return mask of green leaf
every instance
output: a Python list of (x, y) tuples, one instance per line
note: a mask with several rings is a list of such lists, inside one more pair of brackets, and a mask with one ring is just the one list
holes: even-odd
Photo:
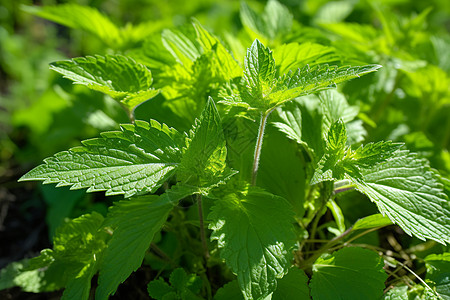
[(193, 21), (193, 25), (196, 31), (198, 41), (204, 52), (204, 53), (213, 52), (214, 54), (213, 58), (211, 61), (212, 68), (216, 70), (214, 75), (217, 77), (223, 76), (225, 80), (230, 80), (234, 78), (238, 77), (242, 75), (242, 69), (238, 63), (218, 39), (206, 30), (201, 25), (198, 21), (194, 19)]
[(115, 292), (119, 284), (125, 280), (131, 273), (141, 266), (145, 253), (154, 237), (155, 233), (159, 231), (166, 220), (170, 212), (180, 199), (190, 194), (189, 192), (177, 194), (173, 197), (174, 194), (164, 194), (160, 196), (151, 195), (147, 196), (134, 197), (130, 199), (117, 202), (109, 211), (105, 224), (107, 226), (111, 226), (114, 230), (112, 238), (108, 244), (108, 248), (105, 252), (100, 272), (99, 281), (99, 285), (96, 292), (96, 299), (107, 299), (110, 294)]
[(353, 151), (346, 146), (347, 140), (345, 125), (340, 119), (330, 127), (327, 139), (327, 146), (325, 152), (316, 169), (310, 184), (316, 184), (323, 181), (328, 181), (342, 179), (347, 176), (360, 180), (364, 180), (363, 174), (363, 169), (372, 167), (376, 165), (384, 162), (393, 155), (393, 153), (404, 145), (400, 143), (394, 143), (390, 141), (384, 142), (370, 143), (360, 147)]
[(103, 56), (97, 55), (93, 56), (81, 57), (70, 60), (54, 62), (50, 64), (50, 68), (60, 73), (77, 84), (84, 85), (91, 89), (105, 93), (123, 104), (130, 110), (145, 101), (157, 95), (159, 91), (152, 88), (151, 87), (153, 81), (151, 73), (144, 65), (137, 63), (132, 59), (128, 57), (120, 55), (109, 55)]
[(328, 254), (321, 257), (313, 264), (313, 273), (310, 285), (312, 298), (315, 300), (354, 299), (378, 299), (383, 295), (384, 283), (388, 275), (383, 270), (384, 264), (383, 259), (375, 252), (361, 248), (352, 247), (339, 250), (330, 255)]
[(262, 13), (258, 13), (252, 10), (245, 2), (241, 2), (240, 17), (245, 29), (247, 29), (252, 34), (258, 34), (268, 39), (273, 40), (283, 34), (289, 32), (292, 26), (293, 17), (287, 8), (275, 0), (269, 0), (266, 5), (264, 10)]
[(185, 184), (198, 187), (201, 193), (205, 193), (210, 188), (218, 185), (236, 173), (226, 168), (226, 163), (227, 149), (219, 114), (212, 98), (209, 98), (206, 107), (199, 118), (191, 131), (187, 147), (177, 171), (177, 179)]
[(370, 65), (351, 67), (346, 67), (328, 66), (326, 63), (312, 67), (306, 66), (295, 71), (283, 75), (278, 79), (269, 96), (269, 107), (275, 107), (294, 98), (325, 90), (339, 83), (347, 81), (378, 70), (382, 66), (378, 65)]
[(226, 284), (217, 290), (217, 292), (214, 296), (213, 300), (240, 300), (244, 299), (239, 287), (237, 279), (232, 281)]
[(331, 126), (327, 136), (327, 146), (324, 154), (322, 158), (319, 162), (312, 179), (311, 180), (310, 184), (316, 184), (323, 181), (330, 181), (334, 180), (341, 179), (343, 172), (341, 165), (341, 161), (343, 160), (345, 154), (345, 150), (347, 138), (345, 126), (341, 119), (339, 120)]
[[(103, 223), (104, 219), (99, 213), (93, 213), (84, 215), (70, 221), (58, 229), (55, 236), (53, 250), (47, 249), (41, 251), (41, 255), (27, 261), (21, 266), (22, 268), (19, 273), (11, 274), (14, 278), (13, 283), (22, 287), (28, 291), (36, 292), (51, 291), (65, 287), (66, 288), (61, 299), (86, 300), (89, 298), (92, 278), (98, 270), (98, 263), (106, 246), (107, 234), (100, 230)], [(3, 270), (1, 278), (0, 283), (3, 281)]]
[(329, 66), (325, 64), (318, 65), (311, 68), (307, 65), (294, 71), (290, 71), (286, 74), (276, 77), (276, 64), (271, 51), (256, 39), (247, 51), (244, 62), (244, 74), (242, 82), (237, 89), (233, 89), (224, 95), (225, 100), (222, 102), (228, 105), (238, 106), (255, 109), (262, 113), (268, 113), (278, 106), (297, 97), (303, 96), (324, 90), (332, 87), (337, 84), (375, 71), (381, 67), (380, 65), (371, 65), (352, 67), (345, 67)]
[(169, 294), (176, 294), (175, 288), (166, 283), (163, 278), (162, 279), (161, 277), (156, 280), (152, 280), (152, 281), (148, 283), (147, 289), (149, 296), (157, 300), (162, 300), (166, 298), (163, 298)]
[(37, 7), (35, 6), (23, 6), (23, 9), (28, 12), (40, 17), (63, 25), (75, 29), (80, 29), (90, 33), (98, 37), (105, 43), (113, 48), (122, 43), (120, 32), (119, 28), (107, 17), (101, 13), (96, 8), (74, 4), (61, 4), (63, 5)]
[(272, 56), (272, 53), (269, 48), (265, 47), (260, 41), (256, 39), (248, 50), (244, 60), (244, 74), (243, 79), (245, 86), (241, 93), (243, 99), (253, 107), (265, 109), (267, 105), (264, 101), (265, 95), (269, 93), (275, 82), (275, 61)]
[(450, 300), (450, 253), (446, 252), (442, 254), (434, 254), (428, 255), (425, 259), (426, 264), (427, 268), (427, 272), (426, 279), (433, 281), (436, 292), (441, 296), (443, 300)]
[(375, 203), (382, 214), (388, 216), (391, 221), (401, 227), (407, 234), (416, 236), (420, 239), (431, 239), (443, 244), (450, 243), (450, 209), (447, 197), (442, 191), (442, 187), (437, 176), (431, 169), (427, 161), (406, 150), (398, 150), (385, 162), (362, 170), (363, 180), (352, 178), (357, 189), (369, 197)]
[(308, 65), (312, 67), (316, 65), (324, 64), (339, 63), (340, 59), (336, 53), (336, 49), (318, 44), (309, 42), (303, 43), (292, 43), (284, 44), (274, 49), (273, 56), (276, 62), (278, 74), (284, 74), (290, 71), (295, 71), (299, 68), (302, 68)]
[(64, 286), (61, 282), (55, 282), (48, 280), (47, 273), (45, 270), (39, 269), (27, 270), (29, 263), (29, 259), (25, 259), (18, 262), (14, 262), (10, 264), (4, 268), (0, 270), (0, 290), (11, 288), (17, 286), (21, 287), (22, 291), (35, 293), (44, 292), (48, 292), (60, 289)]
[(213, 230), (211, 240), (217, 240), (221, 256), (234, 273), (236, 273), (241, 291), (246, 299), (260, 299), (265, 297), (275, 290), (277, 285), (276, 281), (287, 273), (292, 257), (291, 250), (295, 244), (292, 225), (295, 221), (290, 206), (285, 199), (250, 186), (249, 190), (238, 193), (230, 194), (216, 201), (208, 218), (211, 222), (209, 228)]
[(355, 230), (368, 229), (380, 227), (387, 226), (392, 224), (392, 222), (388, 217), (384, 216), (381, 214), (374, 214), (363, 218), (356, 221), (351, 230)]
[(187, 68), (191, 66), (196, 59), (202, 54), (197, 44), (196, 44), (188, 33), (184, 33), (178, 30), (171, 30), (165, 29), (162, 33), (162, 38), (163, 44), (176, 60), (180, 64)]
[(308, 281), (310, 280), (302, 270), (294, 267), (290, 269), (288, 274), (278, 281), (278, 285), (276, 290), (272, 296), (272, 300), (280, 300), (289, 299), (295, 295), (295, 298), (299, 300), (310, 300)]
[(137, 121), (134, 125), (128, 124), (120, 126), (122, 131), (106, 132), (99, 138), (84, 141), (82, 146), (73, 148), (68, 151), (59, 152), (52, 157), (45, 159), (45, 163), (35, 168), (23, 176), (19, 181), (42, 180), (46, 183), (58, 183), (58, 186), (69, 186), (73, 189), (88, 188), (87, 192), (100, 191), (106, 191), (106, 195), (123, 194), (128, 197), (138, 193), (153, 192), (165, 181), (171, 176), (181, 159), (180, 154), (181, 136), (176, 130), (151, 119), (151, 122)]

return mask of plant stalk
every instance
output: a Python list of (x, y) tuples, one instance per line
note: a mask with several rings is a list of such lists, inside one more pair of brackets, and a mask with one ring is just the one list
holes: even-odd
[(208, 260), (210, 256), (210, 253), (209, 253), (206, 241), (206, 237), (205, 232), (203, 215), (202, 202), (202, 195), (198, 194), (197, 195), (197, 202), (199, 218), (200, 226), (200, 232), (201, 240), (205, 258)]
[(270, 115), (271, 111), (261, 114), (260, 126), (259, 126), (257, 142), (256, 143), (254, 155), (254, 160), (252, 170), (252, 179), (251, 183), (254, 187), (256, 184), (256, 182), (259, 165), (260, 157), (261, 153), (264, 134), (268, 116)]

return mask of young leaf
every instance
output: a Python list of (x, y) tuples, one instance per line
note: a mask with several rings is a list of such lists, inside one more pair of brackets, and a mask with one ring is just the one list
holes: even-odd
[(294, 294), (296, 299), (303, 300), (310, 300), (310, 293), (308, 283), (309, 279), (303, 271), (303, 270), (294, 267), (289, 270), (288, 274), (278, 281), (278, 285), (276, 290), (272, 296), (272, 300), (279, 300), (290, 299)]
[(231, 95), (225, 95), (223, 103), (230, 105), (251, 108), (255, 109), (262, 113), (267, 114), (280, 105), (297, 97), (303, 96), (327, 89), (334, 85), (375, 71), (381, 67), (380, 65), (370, 65), (354, 67), (340, 67), (334, 66), (330, 67), (326, 64), (317, 65), (311, 68), (308, 65), (293, 72), (291, 71), (276, 78), (276, 63), (269, 48), (265, 47), (260, 41), (255, 40), (252, 45), (247, 51), (244, 62), (244, 75), (240, 86), (236, 89), (230, 90)]
[(101, 13), (96, 8), (74, 4), (62, 4), (62, 5), (38, 7), (32, 6), (24, 6), (23, 9), (30, 13), (40, 17), (63, 25), (75, 29), (80, 29), (95, 35), (108, 45), (114, 48), (122, 42), (119, 28), (107, 17)]
[(191, 131), (187, 148), (181, 160), (177, 173), (177, 177), (182, 183), (197, 187), (204, 192), (210, 188), (222, 182), (236, 173), (226, 168), (226, 159), (227, 153), (226, 144), (219, 114), (212, 98), (209, 98), (206, 107), (197, 121), (194, 127)]
[(270, 94), (270, 91), (274, 84), (275, 76), (275, 61), (272, 56), (272, 53), (269, 48), (265, 47), (260, 41), (256, 39), (248, 50), (244, 60), (244, 66), (245, 66), (243, 79), (245, 84), (245, 88), (242, 92), (242, 98), (253, 107), (264, 109), (268, 105), (264, 103), (264, 95)]
[(354, 299), (379, 299), (383, 294), (384, 282), (388, 276), (383, 269), (384, 264), (382, 258), (375, 252), (361, 248), (352, 247), (339, 250), (330, 255), (328, 254), (321, 257), (313, 264), (313, 275), (310, 284), (312, 298), (315, 300)]
[(394, 143), (390, 141), (384, 142), (370, 143), (364, 146), (361, 146), (354, 151), (346, 147), (347, 137), (344, 123), (340, 119), (330, 127), (327, 139), (327, 145), (325, 153), (320, 161), (312, 179), (310, 184), (315, 184), (324, 181), (343, 179), (345, 175), (349, 176), (355, 179), (363, 180), (362, 170), (366, 168), (370, 168), (376, 165), (384, 162), (404, 144), (398, 143)]
[(216, 201), (208, 218), (211, 222), (209, 228), (213, 230), (211, 240), (218, 240), (218, 246), (221, 250), (220, 254), (232, 271), (236, 273), (239, 285), (243, 294), (246, 299), (262, 299), (275, 290), (277, 285), (276, 281), (287, 273), (291, 258), (291, 250), (294, 245), (293, 224), (294, 220), (290, 205), (282, 198), (252, 187), (247, 191), (228, 195), (221, 199)]
[(86, 86), (91, 89), (105, 93), (123, 104), (130, 110), (145, 101), (157, 95), (159, 91), (152, 88), (151, 87), (153, 81), (151, 73), (144, 65), (137, 63), (132, 59), (128, 57), (120, 55), (109, 55), (103, 56), (98, 55), (94, 56), (81, 57), (70, 60), (54, 62), (50, 64), (50, 68), (64, 75), (64, 77), (74, 81), (75, 84), (81, 84)]
[(352, 227), (352, 230), (369, 229), (374, 228), (391, 225), (392, 221), (387, 217), (382, 215), (383, 214), (374, 214), (369, 216), (368, 216), (358, 220), (355, 223)]
[(442, 254), (434, 254), (428, 255), (425, 259), (426, 264), (427, 268), (427, 272), (426, 279), (431, 280), (434, 284), (437, 293), (445, 300), (450, 299), (450, 252), (446, 252)]
[(352, 178), (357, 190), (365, 194), (375, 203), (382, 214), (388, 216), (391, 221), (401, 227), (407, 234), (416, 236), (420, 239), (431, 239), (443, 244), (450, 243), (450, 209), (447, 197), (443, 192), (437, 176), (431, 169), (427, 161), (406, 150), (397, 150), (385, 163), (374, 165), (369, 168), (362, 169), (363, 180)]
[(149, 247), (152, 240), (155, 234), (162, 226), (165, 222), (170, 212), (179, 199), (170, 199), (165, 193), (161, 196), (154, 195), (135, 197), (128, 200), (119, 201), (110, 209), (105, 224), (107, 226), (111, 226), (114, 230), (112, 238), (109, 242), (103, 259), (99, 277), (99, 285), (96, 292), (96, 299), (107, 299), (110, 294), (115, 292), (119, 284), (141, 265), (146, 251)]
[(87, 192), (100, 191), (106, 191), (106, 195), (123, 194), (128, 197), (138, 193), (153, 192), (166, 180), (173, 174), (174, 170), (180, 162), (181, 135), (175, 130), (152, 120), (151, 122), (137, 121), (134, 125), (128, 124), (121, 126), (121, 131), (102, 133), (103, 137), (84, 141), (82, 146), (73, 148), (68, 151), (59, 152), (52, 157), (45, 159), (45, 163), (33, 169), (22, 177), (19, 181), (42, 180), (46, 183), (58, 183), (58, 186), (69, 186), (73, 189), (88, 188)]

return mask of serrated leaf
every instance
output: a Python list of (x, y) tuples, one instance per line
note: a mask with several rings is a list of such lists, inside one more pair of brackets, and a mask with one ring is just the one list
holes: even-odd
[(289, 299), (295, 295), (295, 298), (299, 300), (308, 300), (310, 299), (308, 283), (309, 279), (303, 271), (303, 270), (293, 267), (289, 271), (282, 279), (278, 281), (278, 285), (276, 290), (272, 296), (272, 300), (282, 300)]
[(319, 162), (310, 184), (316, 184), (322, 181), (329, 181), (341, 179), (347, 176), (360, 180), (364, 180), (362, 172), (362, 169), (371, 167), (384, 162), (396, 151), (404, 145), (400, 143), (394, 143), (390, 141), (383, 141), (375, 143), (371, 143), (361, 146), (355, 150), (352, 150), (346, 146), (347, 136), (344, 124), (340, 119), (330, 127), (327, 138), (327, 146), (324, 154), (322, 158)]
[(436, 292), (440, 295), (443, 300), (450, 300), (450, 252), (445, 252), (442, 254), (432, 254), (425, 257), (425, 260), (427, 268), (427, 272), (426, 279), (433, 281), (433, 285), (435, 288)]
[(221, 183), (236, 173), (226, 168), (226, 163), (227, 149), (219, 114), (212, 98), (209, 98), (206, 106), (200, 117), (191, 131), (187, 147), (177, 171), (177, 178), (183, 183), (189, 185), (198, 187), (200, 192), (207, 192), (208, 189)]
[(264, 114), (268, 114), (275, 108), (286, 102), (298, 97), (307, 95), (328, 89), (339, 83), (373, 72), (380, 68), (380, 65), (371, 65), (351, 67), (345, 67), (329, 66), (325, 64), (318, 65), (311, 68), (308, 65), (293, 72), (291, 71), (276, 78), (276, 64), (271, 51), (256, 39), (247, 51), (244, 62), (244, 75), (241, 83), (236, 89), (232, 89), (224, 94), (225, 101), (222, 102), (228, 105), (245, 107), (255, 109)]
[(294, 220), (290, 205), (282, 198), (252, 187), (247, 191), (228, 195), (221, 199), (216, 201), (208, 218), (211, 222), (209, 228), (213, 230), (211, 240), (217, 240), (221, 256), (234, 273), (236, 273), (241, 290), (245, 299), (260, 299), (267, 296), (276, 289), (278, 279), (285, 275), (290, 265), (291, 255), (291, 250), (294, 245), (293, 226)]
[(241, 97), (253, 107), (264, 109), (267, 105), (265, 102), (264, 95), (268, 94), (274, 84), (275, 76), (275, 61), (269, 48), (265, 47), (257, 38), (248, 49), (244, 61), (244, 73), (243, 80), (245, 84)]
[(32, 6), (23, 6), (23, 9), (28, 12), (40, 17), (63, 25), (75, 29), (80, 29), (90, 33), (100, 38), (103, 42), (112, 47), (114, 47), (122, 43), (120, 32), (119, 28), (107, 17), (101, 13), (96, 8), (75, 4), (62, 4), (62, 5), (38, 7)]
[(293, 72), (289, 72), (283, 75), (277, 80), (276, 84), (271, 91), (270, 98), (270, 107), (275, 107), (294, 98), (325, 90), (339, 83), (347, 81), (378, 70), (382, 66), (378, 65), (371, 65), (351, 67), (345, 67), (329, 66), (325, 64), (312, 67), (307, 66), (300, 68)]
[(106, 226), (111, 226), (114, 230), (113, 236), (109, 243), (103, 259), (99, 277), (99, 285), (96, 292), (96, 299), (107, 299), (110, 294), (115, 292), (119, 284), (123, 282), (127, 277), (141, 265), (146, 251), (149, 247), (152, 240), (156, 232), (160, 230), (177, 201), (187, 195), (180, 193), (175, 196), (166, 194), (159, 196), (152, 195), (146, 196), (134, 197), (130, 199), (117, 202), (109, 211), (106, 221)]
[(355, 223), (352, 227), (352, 230), (369, 229), (374, 228), (391, 225), (392, 221), (387, 217), (382, 215), (383, 214), (374, 214), (369, 216), (368, 216), (358, 220)]
[(194, 61), (202, 54), (197, 44), (196, 44), (188, 33), (184, 33), (178, 30), (174, 30), (164, 29), (161, 36), (163, 44), (176, 60), (180, 64), (187, 68), (191, 66)]
[(130, 110), (145, 101), (157, 95), (159, 91), (151, 87), (153, 81), (151, 71), (141, 64), (137, 63), (132, 59), (128, 57), (120, 55), (109, 55), (103, 56), (98, 55), (94, 56), (80, 57), (69, 60), (50, 63), (50, 68), (60, 73), (77, 84), (84, 85), (91, 89), (105, 93), (123, 104)]
[(361, 248), (352, 247), (339, 250), (330, 255), (323, 256), (316, 260), (313, 266), (313, 273), (310, 285), (312, 298), (315, 300), (356, 299), (379, 299), (383, 294), (384, 282), (388, 276), (383, 269), (384, 265), (383, 259), (375, 252)]
[(152, 280), (152, 281), (148, 283), (147, 289), (149, 296), (155, 299), (160, 300), (164, 299), (164, 295), (165, 296), (172, 293), (174, 294), (176, 293), (174, 288), (165, 282), (163, 278), (160, 277), (160, 278), (156, 280)]
[(443, 192), (436, 174), (431, 170), (427, 161), (406, 150), (397, 150), (386, 162), (361, 170), (364, 180), (352, 179), (358, 190), (366, 195), (375, 203), (382, 214), (388, 216), (393, 223), (399, 225), (407, 234), (412, 235), (420, 239), (431, 239), (443, 244), (450, 243), (450, 209), (447, 197)]
[(106, 195), (123, 194), (128, 197), (138, 193), (153, 192), (165, 181), (170, 177), (181, 160), (180, 153), (181, 137), (177, 131), (151, 119), (151, 122), (137, 121), (134, 125), (128, 124), (122, 126), (120, 131), (102, 133), (103, 137), (84, 141), (82, 146), (73, 148), (68, 151), (60, 152), (45, 160), (45, 164), (40, 165), (21, 177), (20, 181), (41, 180), (45, 183), (58, 183), (58, 186), (69, 186), (73, 189), (88, 188), (87, 192), (100, 191), (106, 191)]

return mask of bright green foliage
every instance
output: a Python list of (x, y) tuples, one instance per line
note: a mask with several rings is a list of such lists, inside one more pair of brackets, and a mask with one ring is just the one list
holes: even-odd
[(382, 295), (384, 287), (384, 282), (387, 276), (383, 268), (384, 264), (382, 258), (375, 252), (360, 248), (351, 247), (342, 249), (330, 254), (321, 257), (313, 264), (313, 274), (310, 285), (311, 289), (311, 294), (314, 300), (339, 299), (379, 299)]
[(442, 254), (434, 254), (428, 255), (425, 259), (426, 264), (427, 268), (427, 272), (426, 279), (432, 281), (436, 292), (440, 295), (443, 300), (447, 300), (450, 299), (450, 252), (446, 252)]
[(120, 55), (109, 55), (103, 56), (98, 55), (75, 58), (71, 60), (54, 62), (50, 66), (50, 68), (62, 74), (76, 84), (86, 85), (88, 88), (105, 93), (121, 103), (130, 110), (134, 109), (138, 105), (147, 100), (157, 95), (159, 91), (151, 87), (153, 81), (151, 71), (143, 65), (135, 62), (133, 59)]
[(295, 295), (296, 299), (303, 300), (309, 300), (310, 298), (309, 293), (310, 295), (308, 284), (309, 279), (303, 271), (295, 267), (290, 269), (288, 274), (278, 281), (278, 285), (276, 291), (273, 293), (272, 298), (274, 300), (278, 300), (289, 299)]
[(338, 121), (331, 126), (327, 140), (327, 147), (324, 155), (319, 163), (310, 184), (315, 184), (322, 181), (337, 180), (347, 178), (351, 179), (353, 183), (359, 191), (367, 195), (376, 204), (383, 215), (387, 215), (392, 222), (398, 225), (408, 233), (422, 239), (433, 239), (441, 243), (449, 242), (450, 231), (448, 227), (450, 211), (448, 203), (436, 176), (423, 159), (419, 159), (414, 155), (405, 150), (398, 150), (401, 144), (386, 142), (369, 143), (354, 150), (346, 148), (346, 133), (342, 121)]
[(229, 105), (240, 106), (255, 109), (263, 113), (268, 113), (278, 106), (294, 98), (307, 95), (313, 93), (329, 88), (338, 83), (346, 81), (359, 76), (373, 72), (382, 67), (378, 65), (370, 65), (358, 67), (340, 67), (334, 66), (330, 67), (326, 64), (317, 65), (311, 68), (308, 65), (302, 68), (289, 72), (278, 77), (276, 75), (276, 63), (273, 57), (271, 50), (263, 45), (259, 40), (255, 40), (252, 45), (247, 51), (244, 62), (244, 76), (241, 84), (239, 87), (239, 95), (233, 94), (228, 96), (223, 102)]
[(267, 296), (276, 289), (278, 279), (287, 273), (291, 258), (291, 250), (294, 245), (293, 226), (294, 220), (290, 205), (282, 198), (263, 191), (257, 188), (251, 187), (247, 190), (237, 193), (230, 194), (216, 201), (208, 218), (211, 222), (209, 228), (214, 230), (210, 238), (217, 241), (221, 256), (234, 273), (236, 273), (241, 290), (245, 299), (260, 299)]
[(254, 39), (255, 35), (259, 35), (269, 40), (274, 40), (287, 33), (292, 28), (293, 18), (288, 9), (277, 1), (275, 0), (269, 0), (262, 13), (258, 13), (251, 9), (245, 2), (241, 2), (240, 18), (245, 28)]
[(203, 298), (196, 296), (200, 291), (202, 284), (201, 278), (193, 274), (187, 275), (183, 268), (176, 268), (171, 274), (169, 279), (170, 285), (161, 278), (151, 281), (148, 285), (148, 292), (151, 297), (157, 300), (181, 299), (182, 300), (199, 300)]
[(111, 226), (114, 230), (113, 235), (104, 254), (104, 259), (99, 278), (99, 285), (96, 292), (96, 299), (107, 299), (110, 294), (115, 292), (119, 284), (141, 265), (144, 255), (155, 235), (166, 221), (169, 213), (176, 203), (171, 202), (164, 196), (152, 196), (140, 196), (118, 202), (110, 209), (105, 226)]
[(98, 270), (102, 255), (106, 246), (107, 234), (99, 229), (104, 219), (99, 213), (93, 213), (84, 215), (67, 223), (58, 229), (55, 236), (53, 250), (47, 249), (41, 251), (41, 255), (30, 260), (22, 265), (23, 269), (19, 270), (15, 269), (15, 274), (11, 273), (7, 274), (2, 271), (0, 283), (5, 279), (13, 277), (14, 285), (18, 285), (29, 291), (37, 292), (46, 291), (52, 291), (65, 287), (63, 295), (61, 299), (77, 299), (81, 300), (89, 298), (90, 287), (92, 278)]
[(327, 138), (327, 145), (325, 153), (319, 163), (310, 184), (315, 184), (324, 181), (343, 179), (345, 174), (355, 179), (359, 179), (363, 180), (362, 175), (362, 169), (372, 167), (385, 161), (397, 150), (402, 146), (402, 144), (389, 142), (384, 142), (370, 143), (364, 146), (361, 146), (355, 150), (352, 150), (346, 146), (347, 142), (347, 136), (344, 124), (340, 119), (330, 127)]
[(307, 65), (311, 67), (322, 64), (338, 63), (340, 61), (335, 49), (331, 47), (324, 46), (319, 44), (308, 42), (303, 43), (288, 43), (275, 48), (273, 54), (276, 64), (277, 74), (284, 74), (290, 71), (294, 71)]
[(227, 168), (225, 160), (227, 155), (226, 144), (222, 128), (219, 114), (212, 98), (209, 98), (206, 107), (199, 118), (191, 131), (187, 144), (187, 149), (183, 155), (181, 162), (177, 171), (177, 178), (183, 183), (192, 186), (198, 187), (200, 192), (204, 193), (212, 187), (216, 186), (224, 181), (235, 173)]
[(364, 169), (362, 173), (364, 180), (352, 179), (357, 189), (368, 196), (371, 201), (375, 202), (380, 212), (390, 218), (393, 223), (397, 224), (407, 233), (422, 239), (431, 239), (443, 244), (450, 243), (450, 210), (449, 203), (436, 174), (430, 168), (427, 162), (406, 150), (396, 152), (384, 163)]
[(105, 44), (114, 49), (119, 49), (127, 46), (131, 46), (135, 43), (149, 35), (161, 26), (156, 22), (143, 23), (136, 26), (129, 24), (124, 27), (118, 27), (105, 15), (100, 12), (95, 8), (71, 3), (52, 6), (37, 7), (35, 6), (24, 6), (24, 10), (37, 16), (63, 25), (74, 29), (78, 29), (92, 34), (100, 39)]
[(21, 287), (21, 289), (27, 292), (31, 292), (35, 293), (52, 291), (63, 287), (64, 285), (61, 283), (49, 282), (48, 278), (46, 278), (47, 274), (42, 270), (37, 269), (31, 270), (27, 270), (30, 261), (26, 259), (21, 261), (12, 263), (7, 266), (0, 271), (0, 290), (11, 288), (17, 286)]
[(88, 192), (99, 191), (106, 191), (106, 195), (123, 194), (128, 197), (138, 193), (155, 191), (160, 185), (172, 175), (173, 171), (181, 160), (180, 146), (182, 142), (179, 133), (174, 129), (153, 120), (149, 123), (137, 120), (135, 125), (122, 125), (121, 131), (102, 133), (103, 137), (84, 141), (82, 146), (58, 153), (54, 156), (45, 160), (45, 164), (40, 165), (23, 176), (20, 180), (42, 180), (46, 183), (56, 183), (60, 186), (70, 185), (73, 189), (88, 188)]

